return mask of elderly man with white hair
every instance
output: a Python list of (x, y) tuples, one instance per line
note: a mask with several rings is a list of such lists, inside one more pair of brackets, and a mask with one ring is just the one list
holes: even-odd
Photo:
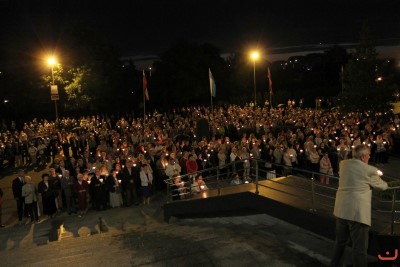
[(29, 214), (31, 219), (31, 223), (39, 222), (38, 215), (37, 203), (38, 197), (38, 192), (37, 187), (33, 184), (32, 179), (30, 176), (25, 176), (24, 181), (25, 179), (25, 183), (22, 188), (22, 196), (24, 197), (25, 203), (25, 208), (27, 209), (27, 213)]
[(388, 188), (387, 183), (380, 178), (381, 172), (375, 167), (368, 165), (370, 154), (370, 150), (368, 146), (364, 145), (357, 145), (354, 150), (354, 154), (352, 159), (343, 160), (340, 162), (339, 177), (339, 185), (335, 201), (334, 214), (337, 218), (336, 225), (336, 241), (331, 266), (342, 266), (345, 248), (349, 238), (352, 242), (353, 266), (367, 266), (367, 254), (369, 231), (371, 224), (371, 211), (372, 189), (385, 190)]

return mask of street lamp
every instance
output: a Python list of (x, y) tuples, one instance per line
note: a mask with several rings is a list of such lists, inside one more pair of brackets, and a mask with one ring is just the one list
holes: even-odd
[(56, 123), (57, 126), (58, 124), (58, 116), (57, 101), (59, 98), (57, 85), (55, 85), (54, 72), (54, 66), (56, 63), (56, 59), (52, 57), (50, 58), (48, 58), (48, 63), (51, 67), (52, 82), (51, 87), (51, 100), (54, 100), (55, 102)]
[(257, 51), (253, 51), (251, 54), (251, 57), (253, 61), (253, 76), (254, 92), (254, 107), (256, 107), (257, 106), (256, 101), (256, 65), (255, 63), (256, 61), (259, 57), (259, 53)]

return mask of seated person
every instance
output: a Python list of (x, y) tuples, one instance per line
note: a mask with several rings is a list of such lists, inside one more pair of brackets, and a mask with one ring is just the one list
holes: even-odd
[(171, 190), (172, 200), (177, 200), (184, 199), (187, 191), (187, 188), (185, 187), (185, 183), (182, 181), (180, 176), (176, 174), (174, 174), (172, 178), (173, 178), (173, 183), (170, 187)]
[(193, 182), (192, 187), (192, 192), (195, 193), (200, 193), (208, 190), (208, 188), (204, 181), (203, 182), (203, 178), (201, 174), (198, 174), (195, 179), (195, 182)]
[(235, 173), (233, 173), (232, 176), (232, 178), (230, 182), (229, 183), (230, 186), (238, 185), (243, 183), (244, 182), (240, 179), (239, 174)]

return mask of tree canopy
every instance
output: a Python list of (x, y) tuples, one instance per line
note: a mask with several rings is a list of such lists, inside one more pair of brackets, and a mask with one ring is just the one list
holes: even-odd
[(344, 69), (343, 74), (342, 109), (345, 111), (356, 111), (365, 112), (369, 111), (376, 112), (384, 112), (389, 110), (391, 106), (390, 101), (392, 100), (393, 88), (389, 76), (387, 80), (382, 80), (382, 74), (385, 68), (384, 62), (377, 59), (377, 52), (372, 38), (367, 25), (365, 24), (360, 34), (361, 38), (360, 42)]

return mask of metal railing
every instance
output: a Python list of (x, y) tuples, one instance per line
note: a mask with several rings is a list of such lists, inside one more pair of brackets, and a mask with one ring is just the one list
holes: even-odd
[[(335, 176), (313, 171), (276, 164), (253, 158), (252, 159), (233, 162), (225, 165), (224, 168), (214, 167), (198, 171), (199, 172), (179, 176), (167, 179), (165, 181), (167, 185), (167, 201), (175, 201), (189, 199), (198, 197), (200, 193), (214, 192), (213, 196), (219, 196), (224, 188), (230, 187), (233, 173), (239, 174), (242, 183), (249, 183), (253, 184), (254, 194), (262, 194), (298, 208), (307, 209), (312, 212), (324, 212), (332, 215), (339, 178)], [(378, 195), (374, 194), (372, 204), (372, 212), (379, 214), (375, 217), (384, 220), (382, 215), (390, 213), (390, 226), (390, 234), (395, 235), (396, 213), (400, 212), (398, 205), (400, 202), (397, 198), (397, 194), (399, 187), (390, 187), (386, 196), (391, 194), (390, 207), (388, 200), (384, 200)], [(207, 186), (199, 190), (193, 188), (195, 177), (200, 174), (202, 175), (204, 183)], [(329, 179), (329, 184), (323, 184), (316, 180), (322, 176)]]

